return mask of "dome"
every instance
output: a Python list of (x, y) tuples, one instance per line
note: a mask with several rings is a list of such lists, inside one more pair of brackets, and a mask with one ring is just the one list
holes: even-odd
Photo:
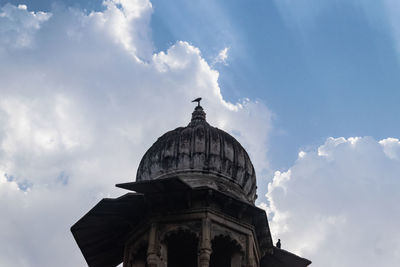
[(174, 176), (178, 176), (193, 187), (208, 186), (230, 194), (241, 199), (254, 203), (256, 196), (256, 177), (254, 168), (246, 151), (236, 139), (224, 131), (209, 125), (206, 121), (206, 115), (202, 108), (199, 104), (192, 114), (191, 122), (185, 127), (180, 127), (166, 133), (160, 137), (148, 150), (143, 157), (137, 171), (136, 181), (143, 181), (167, 178)]

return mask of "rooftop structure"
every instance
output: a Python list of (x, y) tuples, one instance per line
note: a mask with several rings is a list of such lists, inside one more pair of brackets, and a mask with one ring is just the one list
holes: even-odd
[(253, 165), (246, 151), (236, 139), (227, 133), (208, 124), (199, 97), (190, 122), (186, 127), (180, 127), (164, 134), (152, 145), (142, 158), (137, 173), (136, 181), (116, 185), (122, 188), (133, 191), (115, 199), (103, 199), (74, 225), (71, 230), (89, 266), (100, 267), (111, 267), (123, 263), (123, 267), (240, 267), (302, 267), (308, 266), (311, 262), (273, 245), (267, 218), (265, 211), (255, 206), (256, 192), (256, 177)]

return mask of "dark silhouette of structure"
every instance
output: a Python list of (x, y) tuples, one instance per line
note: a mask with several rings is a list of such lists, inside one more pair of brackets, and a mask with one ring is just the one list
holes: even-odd
[(277, 244), (276, 242), (276, 247), (280, 249), (281, 247), (281, 242), (279, 238)]
[(197, 102), (198, 104), (198, 106), (200, 106), (200, 102), (202, 99), (203, 98), (199, 97), (195, 99), (191, 102)]
[(133, 191), (115, 199), (103, 199), (74, 225), (71, 230), (89, 266), (102, 267), (116, 266), (122, 262), (124, 267), (286, 267), (303, 267), (309, 265), (310, 261), (273, 246), (272, 240), (265, 211), (255, 206), (256, 194), (256, 175), (248, 154), (238, 141), (226, 132), (211, 126), (207, 122), (199, 97), (190, 122), (187, 127), (179, 127), (162, 135), (149, 149), (143, 157), (137, 171), (136, 181), (117, 185), (118, 187)]

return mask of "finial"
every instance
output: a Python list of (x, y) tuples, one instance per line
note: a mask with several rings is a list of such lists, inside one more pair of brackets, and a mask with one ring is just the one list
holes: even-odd
[(195, 99), (191, 102), (197, 102), (198, 104), (198, 106), (200, 106), (200, 102), (202, 99), (203, 98), (199, 97)]
[(203, 109), (200, 105), (200, 101), (203, 99), (200, 97), (199, 97), (195, 99), (191, 102), (197, 102), (198, 104), (195, 108), (192, 114), (192, 118), (190, 124), (189, 122), (189, 126), (193, 126), (198, 124), (199, 123), (203, 123), (207, 124), (206, 119), (206, 114)]

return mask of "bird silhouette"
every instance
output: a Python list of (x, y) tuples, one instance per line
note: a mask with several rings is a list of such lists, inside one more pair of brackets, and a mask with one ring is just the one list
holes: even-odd
[(281, 242), (279, 238), (277, 244), (276, 242), (276, 247), (279, 248), (281, 248)]
[(191, 102), (197, 102), (198, 104), (198, 106), (200, 106), (200, 102), (202, 99), (203, 98), (199, 97), (195, 99)]

